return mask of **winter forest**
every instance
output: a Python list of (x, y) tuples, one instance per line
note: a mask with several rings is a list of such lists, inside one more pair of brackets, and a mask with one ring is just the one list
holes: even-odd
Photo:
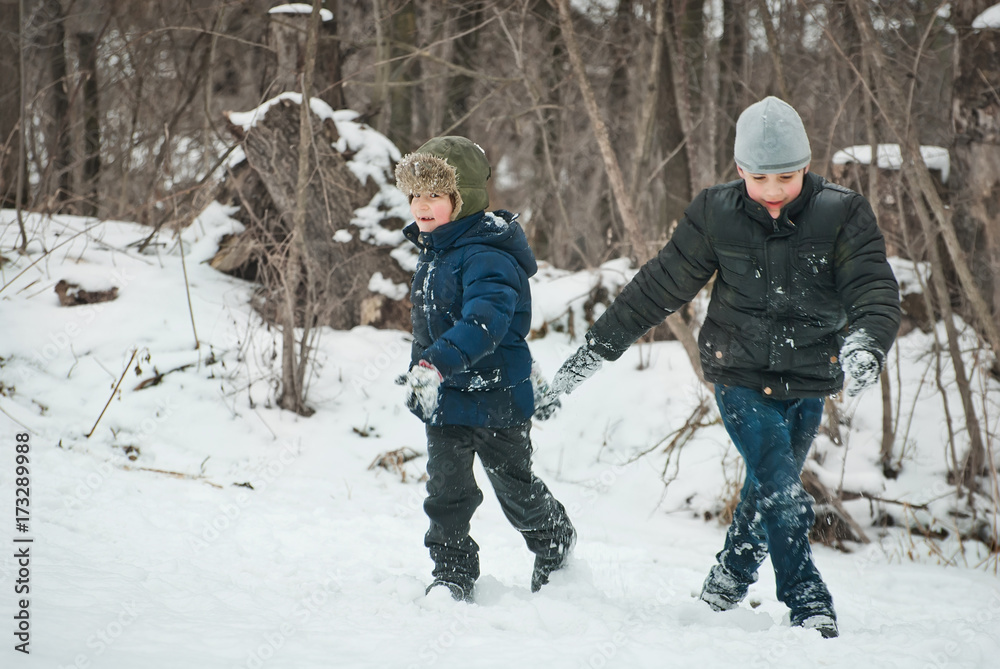
[[(1000, 641), (1000, 6), (989, 0), (318, 0), (290, 5), (271, 0), (0, 0), (0, 193), (0, 420), (2, 500), (15, 503), (0, 535), (0, 634), (4, 667), (610, 667), (685, 666), (994, 667)], [(423, 597), (431, 566), (423, 542), (426, 439), (394, 379), (407, 371), (411, 346), (410, 285), (418, 253), (401, 231), (414, 217), (392, 174), (401, 158), (435, 136), (462, 135), (481, 145), (492, 166), (488, 208), (516, 211), (536, 257), (529, 347), (551, 376), (639, 268), (664, 246), (691, 200), (706, 187), (738, 179), (733, 153), (736, 119), (745, 107), (771, 94), (792, 104), (802, 116), (813, 151), (809, 170), (864, 195), (874, 209), (900, 289), (903, 322), (878, 384), (856, 398), (831, 395), (801, 481), (816, 502), (812, 549), (837, 603), (842, 638), (829, 641), (789, 625), (767, 563), (740, 608), (716, 613), (696, 598), (738, 502), (744, 471), (700, 368), (697, 339), (708, 303), (708, 288), (563, 402), (554, 419), (532, 425), (533, 468), (566, 505), (580, 535), (571, 563), (537, 594), (528, 590), (532, 556), (506, 520), (478, 463), (475, 471), (486, 500), (472, 521), (484, 568), (474, 604)]]

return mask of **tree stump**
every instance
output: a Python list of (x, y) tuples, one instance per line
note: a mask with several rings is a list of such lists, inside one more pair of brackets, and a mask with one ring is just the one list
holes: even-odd
[[(362, 239), (361, 230), (351, 222), (359, 208), (371, 204), (381, 185), (370, 178), (363, 182), (351, 171), (347, 157), (334, 148), (339, 136), (333, 119), (311, 115), (314, 138), (310, 151), (310, 177), (307, 190), (303, 251), (309, 278), (295, 288), (300, 301), (297, 321), (312, 313), (313, 325), (326, 325), (339, 330), (361, 325), (409, 329), (409, 296), (394, 300), (368, 289), (375, 272), (396, 284), (408, 285), (410, 276), (390, 254), (396, 247)], [(275, 321), (283, 291), (283, 280), (296, 201), (296, 182), (298, 169), (299, 103), (284, 96), (273, 103), (248, 131), (229, 120), (229, 130), (240, 140), (247, 160), (231, 170), (219, 198), (241, 207), (234, 217), (246, 226), (246, 231), (225, 240), (210, 264), (219, 270), (263, 284), (255, 304), (266, 320)], [(384, 231), (399, 231), (406, 221), (387, 213), (380, 225)]]

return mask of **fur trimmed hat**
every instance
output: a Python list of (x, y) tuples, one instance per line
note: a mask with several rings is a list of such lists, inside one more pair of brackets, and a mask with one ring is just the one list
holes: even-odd
[(735, 163), (745, 171), (757, 174), (765, 174), (793, 172), (809, 165), (811, 158), (810, 143), (801, 118), (793, 107), (777, 97), (769, 96), (745, 109), (737, 120), (734, 150)]
[(413, 194), (435, 192), (452, 194), (454, 201), (453, 221), (485, 209), (489, 203), (486, 183), (491, 174), (491, 168), (483, 150), (479, 145), (463, 137), (445, 136), (430, 140), (414, 152), (403, 157), (395, 168), (396, 186), (410, 198)]

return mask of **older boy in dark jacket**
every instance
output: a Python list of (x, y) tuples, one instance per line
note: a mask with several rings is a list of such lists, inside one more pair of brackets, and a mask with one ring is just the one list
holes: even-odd
[(479, 574), (478, 545), (469, 535), (471, 517), (484, 498), (473, 476), (473, 457), (478, 454), (508, 521), (520, 532), (536, 557), (530, 587), (535, 592), (564, 564), (575, 539), (575, 531), (563, 507), (531, 470), (530, 422), (534, 409), (531, 356), (525, 340), (530, 328), (531, 306), (529, 279), (537, 270), (536, 261), (515, 215), (503, 210), (487, 213), (486, 183), (492, 171), (481, 147), (463, 137), (439, 137), (403, 158), (396, 168), (397, 187), (409, 196), (414, 222), (404, 228), (404, 235), (421, 250), (411, 288), (413, 341), (410, 372), (400, 379), (409, 389), (408, 407), (426, 423), (429, 477), (424, 508), (431, 522), (424, 541), (434, 562), (432, 587), (445, 586), (456, 600), (469, 600)]
[(710, 303), (699, 337), (700, 359), (706, 379), (714, 383), (717, 401), (725, 426), (746, 464), (746, 478), (726, 543), (704, 584), (701, 598), (716, 610), (732, 609), (743, 599), (769, 551), (776, 576), (778, 598), (790, 608), (792, 625), (818, 629), (826, 638), (839, 635), (832, 598), (813, 562), (808, 536), (813, 520), (812, 499), (801, 486), (800, 472), (819, 425), (825, 396), (839, 392), (847, 375), (849, 396), (875, 383), (898, 329), (900, 317), (898, 286), (885, 254), (885, 245), (869, 203), (862, 196), (807, 171), (812, 152), (801, 119), (789, 104), (770, 96), (746, 109), (738, 120), (734, 154), (741, 180), (704, 189), (691, 203), (668, 244), (642, 268), (586, 335), (586, 344), (569, 358), (553, 379), (551, 401), (561, 392), (570, 392), (608, 360), (617, 360), (634, 341), (690, 300), (715, 275)]

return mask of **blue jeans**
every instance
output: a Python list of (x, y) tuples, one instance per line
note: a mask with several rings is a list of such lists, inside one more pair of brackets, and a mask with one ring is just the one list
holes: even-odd
[(835, 617), (831, 596), (813, 561), (809, 537), (814, 518), (811, 498), (801, 485), (800, 473), (821, 421), (823, 406), (822, 398), (770, 399), (754, 388), (716, 385), (715, 394), (725, 427), (746, 464), (746, 477), (723, 550), (715, 557), (743, 589), (756, 581), (758, 568), (769, 552), (776, 578), (777, 597), (791, 609), (792, 624), (799, 624), (812, 615), (829, 615)]

